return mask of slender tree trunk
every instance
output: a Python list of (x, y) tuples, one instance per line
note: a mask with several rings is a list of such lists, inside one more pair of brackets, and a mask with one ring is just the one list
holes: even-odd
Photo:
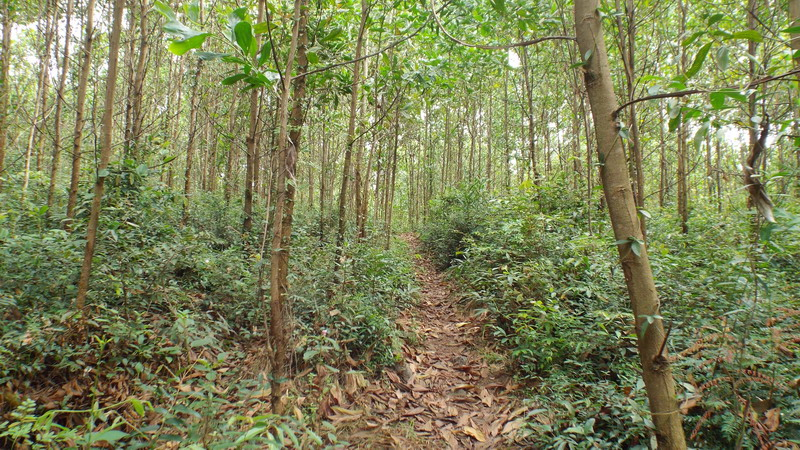
[[(42, 69), (40, 72), (37, 87), (37, 93), (35, 99), (34, 111), (26, 149), (23, 178), (22, 193), (22, 197), (24, 200), (28, 186), (30, 174), (31, 160), (33, 157), (33, 151), (37, 137), (44, 123), (44, 117), (46, 113), (47, 93), (49, 81), (49, 77), (48, 62), (50, 58), (50, 50), (52, 43), (54, 33), (52, 29), (52, 25), (55, 20), (51, 15), (51, 4), (51, 0), (45, 0), (45, 9), (44, 13), (46, 17), (44, 29), (45, 36), (45, 47), (42, 53)], [(37, 122), (41, 113), (42, 116), (41, 122)], [(52, 15), (57, 14), (52, 11)]]
[[(688, 209), (687, 160), (688, 156), (687, 143), (687, 131), (686, 124), (681, 120), (678, 126), (677, 143), (677, 209), (680, 219), (681, 230), (683, 234), (688, 233)], [(681, 21), (680, 28), (682, 34), (685, 33), (686, 25), (686, 6), (682, 0), (678, 0), (681, 16)], [(680, 47), (680, 68), (682, 73), (686, 72), (687, 57), (684, 45)]]
[[(789, 19), (791, 24), (792, 29), (800, 26), (800, 0), (788, 0)], [(793, 51), (795, 67), (800, 67), (800, 42), (800, 33), (792, 33), (791, 38), (790, 45)], [(798, 81), (800, 81), (800, 74), (797, 75)]]
[[(292, 70), (296, 55), (298, 73), (305, 72), (308, 64), (306, 50), (308, 40), (306, 32), (308, 11), (307, 0), (294, 0), (293, 32), (282, 82), (281, 100), (278, 107), (280, 116), (274, 221), (271, 251), (270, 284), (270, 306), (271, 310), (270, 337), (272, 348), (273, 379), (271, 397), (274, 414), (283, 415), (287, 409), (284, 395), (286, 378), (288, 371), (288, 356), (291, 334), (290, 323), (291, 319), (288, 307), (288, 267), (290, 252), (295, 189), (294, 180), (304, 116), (305, 88), (306, 80), (305, 76), (292, 78)], [(289, 116), (289, 88), (293, 86), (293, 106)]]
[[(244, 231), (249, 232), (252, 228), (253, 193), (256, 188), (256, 181), (257, 166), (259, 162), (257, 155), (257, 145), (260, 105), (260, 89), (254, 89), (250, 91), (249, 122), (249, 132), (247, 138), (246, 170), (245, 175), (244, 198), (243, 212), (244, 216), (243, 227)], [(259, 1), (259, 22), (263, 22), (264, 10), (264, 5), (263, 1)]]
[[(618, 136), (618, 128), (612, 115), (618, 104), (613, 88), (598, 8), (599, 0), (576, 0), (574, 10), (577, 41), (582, 55), (590, 54), (587, 65), (583, 67), (585, 84), (594, 121), (598, 147), (598, 155), (603, 165), (600, 171), (612, 226), (616, 239), (628, 242), (617, 246), (634, 314), (640, 358), (659, 448), (670, 449), (685, 449), (686, 445), (670, 367), (666, 353), (666, 336), (662, 320), (657, 318), (643, 331), (642, 324), (659, 314), (659, 302), (645, 245), (630, 239), (643, 239), (634, 197), (627, 172), (624, 152)], [(634, 242), (638, 245), (639, 255), (634, 252)]]
[(68, 0), (66, 11), (65, 38), (59, 83), (57, 90), (55, 115), (53, 148), (50, 177), (48, 190), (47, 203), (48, 209), (47, 214), (50, 215), (54, 206), (55, 194), (61, 155), (61, 142), (62, 114), (64, 103), (64, 96), (69, 68), (70, 56), (71, 20), (73, 13), (74, 0)]
[(65, 226), (69, 226), (74, 217), (80, 178), (83, 135), (83, 130), (85, 123), (84, 113), (86, 94), (91, 68), (91, 56), (94, 39), (94, 14), (95, 0), (88, 0), (86, 8), (86, 19), (83, 44), (81, 69), (77, 93), (75, 109), (75, 122), (73, 136), (71, 175)]
[(664, 124), (663, 104), (659, 101), (658, 113), (659, 111), (659, 146), (660, 150), (659, 167), (659, 207), (663, 208), (665, 204), (665, 200), (668, 188), (668, 172), (666, 154), (666, 142), (663, 123)]
[(139, 39), (137, 59), (133, 74), (131, 89), (131, 127), (128, 145), (132, 151), (132, 156), (136, 159), (140, 159), (144, 157), (141, 151), (139, 143), (143, 130), (145, 111), (143, 107), (143, 92), (147, 69), (147, 64), (149, 53), (149, 45), (147, 25), (147, 16), (148, 8), (146, 0), (139, 0)]
[(109, 43), (108, 65), (105, 96), (105, 103), (102, 122), (101, 149), (92, 203), (87, 228), (87, 240), (77, 289), (76, 308), (79, 312), (84, 312), (97, 236), (99, 219), (106, 175), (106, 170), (112, 155), (114, 100), (116, 87), (122, 19), (125, 0), (114, 0), (113, 19)]
[(224, 175), (225, 179), (224, 198), (226, 205), (230, 202), (232, 188), (234, 183), (233, 176), (234, 156), (238, 150), (235, 145), (236, 139), (235, 127), (237, 114), (236, 114), (238, 95), (237, 91), (234, 90), (232, 94), (231, 103), (228, 114), (228, 123), (226, 141), (228, 144), (228, 152), (226, 156), (225, 174)]
[(197, 133), (197, 112), (199, 108), (199, 92), (200, 78), (202, 67), (202, 60), (198, 59), (196, 63), (196, 69), (193, 78), (192, 92), (190, 102), (189, 121), (188, 125), (189, 129), (186, 153), (186, 160), (184, 174), (183, 203), (183, 210), (181, 224), (185, 226), (188, 222), (189, 216), (190, 198), (192, 187), (192, 173)]
[(539, 176), (538, 172), (536, 152), (536, 141), (534, 119), (533, 94), (532, 90), (533, 88), (530, 78), (530, 64), (527, 49), (523, 48), (521, 51), (523, 70), (523, 86), (527, 109), (528, 127), (528, 149), (530, 156), (531, 163), (530, 168), (532, 175), (532, 181), (537, 185)]
[[(50, 64), (53, 54), (58, 54), (59, 32), (59, 15), (58, 0), (52, 0), (52, 20), (50, 30), (46, 39), (45, 57), (42, 61), (43, 83), (42, 95), (41, 120), (36, 130), (37, 132), (34, 146), (36, 151), (36, 171), (43, 171), (43, 163), (45, 139), (45, 132), (47, 125), (47, 119), (50, 113), (48, 105), (48, 101), (50, 86)], [(52, 45), (52, 54), (51, 51), (51, 43)]]
[[(353, 81), (351, 86), (350, 111), (344, 159), (342, 181), (338, 210), (338, 222), (335, 257), (335, 263), (339, 266), (343, 251), (344, 238), (346, 229), (346, 208), (348, 187), (351, 175), (352, 148), (354, 144), (356, 119), (358, 112), (358, 101), (361, 67), (361, 62), (356, 62), (353, 66)], [(369, 13), (369, 3), (365, 0), (361, 0), (361, 16), (359, 29), (356, 43), (355, 60), (361, 57), (363, 42), (363, 37)]]
[(8, 131), (9, 88), (8, 84), (11, 52), (11, 32), (13, 24), (11, 9), (11, 0), (0, 0), (2, 3), (2, 11), (3, 17), (2, 24), (3, 28), (2, 35), (2, 53), (0, 53), (0, 87), (0, 192), (2, 192), (5, 167), (4, 163), (6, 151)]
[[(401, 99), (396, 106), (394, 122), (394, 141), (393, 146), (390, 182), (387, 187), (386, 206), (386, 225), (385, 248), (388, 250), (390, 246), (392, 229), (392, 217), (394, 196), (396, 183), (397, 161), (397, 157), (399, 142), (399, 123)], [(387, 176), (387, 182), (389, 179)]]

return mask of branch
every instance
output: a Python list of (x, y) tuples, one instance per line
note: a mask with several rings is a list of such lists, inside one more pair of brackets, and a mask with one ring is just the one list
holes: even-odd
[(487, 50), (504, 50), (519, 47), (524, 47), (536, 44), (544, 41), (553, 40), (564, 40), (575, 41), (576, 38), (569, 36), (548, 36), (520, 42), (502, 45), (485, 45), (468, 43), (455, 37), (446, 30), (440, 19), (432, 2), (431, 5), (432, 6), (431, 11), (436, 23), (445, 36), (454, 42), (464, 46)]
[(396, 95), (389, 107), (385, 108), (380, 118), (370, 125), (370, 127), (365, 130), (348, 143), (348, 145), (352, 145), (361, 138), (368, 133), (384, 120), (384, 119), (393, 108), (404, 92), (407, 86), (404, 86)]
[(745, 186), (751, 197), (752, 203), (768, 222), (774, 223), (775, 221), (773, 214), (773, 204), (767, 193), (764, 185), (760, 180), (755, 168), (758, 164), (759, 158), (766, 149), (766, 143), (770, 128), (769, 117), (765, 117), (759, 139), (754, 144), (750, 151), (743, 168), (744, 182)]
[(393, 48), (402, 43), (414, 37), (426, 27), (431, 22), (429, 17), (423, 24), (407, 36), (395, 41), (387, 46), (372, 53), (362, 56), (358, 58), (333, 64), (317, 69), (312, 70), (307, 72), (295, 75), (293, 78), (305, 77), (306, 76), (322, 72), (335, 68), (355, 63), (379, 55), (388, 50)]
[(745, 90), (759, 85), (789, 77), (796, 74), (800, 73), (800, 68), (796, 68), (783, 74), (765, 77), (760, 79), (754, 80), (741, 88), (737, 86), (731, 86), (714, 89), (695, 89), (659, 94), (638, 98), (625, 103), (616, 109), (611, 115), (615, 121), (620, 112), (626, 108), (634, 104), (650, 100), (668, 98), (677, 98), (702, 93), (708, 93), (728, 89)]

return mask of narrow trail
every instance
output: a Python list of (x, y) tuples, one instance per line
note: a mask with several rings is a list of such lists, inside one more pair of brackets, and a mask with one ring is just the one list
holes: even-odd
[(418, 305), (402, 312), (397, 323), (403, 329), (416, 332), (421, 339), (417, 345), (408, 344), (403, 346), (404, 361), (365, 388), (354, 400), (352, 407), (364, 412), (360, 418), (338, 424), (340, 432), (353, 448), (451, 448), (466, 449), (505, 448), (513, 446), (513, 434), (522, 423), (520, 416), (525, 410), (510, 393), (516, 388), (501, 364), (489, 364), (480, 351), (484, 344), (479, 320), (460, 307), (454, 288), (421, 252), (420, 243), (415, 234), (403, 234), (402, 238), (408, 243), (416, 260), (416, 277), (421, 287), (421, 297)]

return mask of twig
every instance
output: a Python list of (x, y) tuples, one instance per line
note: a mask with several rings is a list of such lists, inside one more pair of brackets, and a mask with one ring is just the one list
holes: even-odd
[[(454, 42), (464, 46), (487, 50), (504, 50), (513, 48), (530, 46), (544, 41), (553, 40), (564, 40), (575, 41), (576, 37), (566, 36), (547, 36), (530, 40), (502, 45), (490, 45), (474, 44), (466, 42), (455, 37), (446, 30), (437, 13), (432, 0), (431, 5), (431, 10), (433, 17), (439, 28), (445, 36)], [(443, 6), (440, 10), (444, 8)]]
[(620, 112), (631, 105), (650, 100), (668, 98), (677, 98), (700, 93), (706, 93), (718, 91), (726, 89), (731, 89), (742, 90), (751, 88), (759, 85), (789, 77), (796, 74), (800, 73), (800, 68), (796, 68), (783, 74), (761, 78), (753, 81), (741, 88), (737, 86), (730, 86), (713, 89), (693, 89), (668, 93), (664, 93), (638, 98), (625, 103), (616, 109), (611, 115), (615, 120)]

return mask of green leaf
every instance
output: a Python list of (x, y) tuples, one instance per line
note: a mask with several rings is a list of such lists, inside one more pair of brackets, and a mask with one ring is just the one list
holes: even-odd
[(792, 26), (794, 27), (790, 27), (780, 31), (783, 33), (796, 34), (800, 34), (800, 26)]
[(176, 41), (171, 42), (168, 48), (170, 52), (176, 55), (180, 56), (184, 54), (193, 49), (200, 48), (210, 34), (208, 33), (203, 33), (187, 39)]
[(195, 0), (190, 3), (184, 6), (184, 10), (188, 18), (193, 22), (199, 22), (200, 18), (200, 7), (197, 1)]
[(98, 169), (97, 176), (100, 177), (107, 177), (110, 175), (110, 171), (107, 169), (100, 169), (99, 171)]
[(227, 53), (205, 52), (195, 52), (199, 59), (207, 61), (221, 59), (231, 55)]
[(681, 117), (683, 117), (679, 114), (673, 118), (668, 122), (669, 130), (670, 132), (674, 132), (677, 129), (681, 122)]
[(108, 429), (98, 433), (92, 434), (89, 440), (89, 443), (92, 444), (99, 442), (104, 441), (111, 444), (119, 440), (129, 436), (128, 434), (117, 430), (112, 429)]
[(717, 23), (721, 21), (725, 16), (726, 15), (721, 13), (717, 13), (712, 15), (707, 19), (707, 24), (708, 26), (712, 26)]
[(313, 64), (317, 64), (319, 61), (319, 57), (317, 53), (315, 52), (307, 52), (306, 55), (309, 62), (309, 63)]
[(681, 42), (682, 47), (687, 47), (694, 43), (698, 38), (706, 33), (705, 31), (698, 31), (686, 38)]
[(176, 16), (174, 12), (168, 5), (163, 2), (159, 0), (154, 0), (154, 6), (157, 12), (163, 16), (170, 21), (176, 21)]
[(709, 130), (710, 126), (710, 122), (706, 121), (696, 132), (693, 139), (693, 143), (695, 147), (695, 149), (699, 149), (703, 142)]
[(690, 78), (697, 74), (702, 67), (711, 47), (712, 43), (710, 42), (702, 46), (695, 57), (691, 67), (687, 70), (685, 74), (687, 78)]
[(221, 84), (225, 86), (231, 85), (247, 77), (247, 75), (242, 73), (241, 73), (226, 78), (222, 80)]
[(329, 33), (322, 38), (321, 41), (325, 42), (332, 41), (336, 40), (340, 38), (344, 35), (344, 31), (340, 28), (336, 27), (338, 28), (335, 28)]
[(725, 101), (726, 95), (722, 92), (712, 92), (708, 95), (713, 109), (717, 110), (725, 108)]
[(260, 52), (259, 50), (258, 65), (260, 67), (267, 61), (271, 55), (272, 49), (272, 44), (268, 39), (261, 47)]
[(132, 398), (131, 397), (130, 402), (132, 406), (138, 415), (143, 417), (145, 414), (145, 410), (142, 402), (136, 398)]
[(729, 47), (725, 46), (721, 46), (716, 53), (716, 57), (719, 69), (723, 71), (727, 70), (729, 63)]
[(238, 45), (245, 54), (249, 54), (251, 50), (251, 46), (253, 42), (252, 28), (249, 22), (243, 21), (237, 23), (234, 29), (235, 38)]
[(730, 39), (745, 39), (759, 43), (763, 41), (763, 38), (759, 31), (753, 30), (746, 30), (742, 31), (736, 32), (731, 35)]
[(507, 11), (506, 9), (505, 0), (489, 0), (489, 2), (492, 7), (495, 11), (501, 15), (505, 15)]
[(630, 244), (631, 246), (631, 250), (635, 255), (640, 257), (641, 255), (641, 251), (643, 247), (643, 243), (641, 241), (637, 240), (631, 240)]
[(253, 30), (254, 34), (258, 35), (267, 33), (270, 29), (269, 24), (266, 22), (261, 22), (253, 25)]

